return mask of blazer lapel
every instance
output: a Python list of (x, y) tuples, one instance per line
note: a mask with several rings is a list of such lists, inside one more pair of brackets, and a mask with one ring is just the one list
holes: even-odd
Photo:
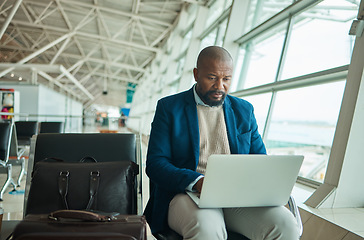
[(188, 130), (190, 137), (193, 150), (193, 154), (195, 158), (195, 168), (197, 168), (198, 161), (199, 157), (199, 133), (198, 120), (196, 104), (194, 98), (193, 93), (193, 89), (191, 89), (188, 93), (185, 100), (186, 100), (185, 112), (187, 120)]
[(231, 153), (237, 153), (238, 148), (237, 145), (237, 138), (235, 118), (233, 110), (232, 110), (230, 101), (228, 96), (227, 96), (224, 101), (223, 110), (224, 108), (225, 120), (230, 149)]

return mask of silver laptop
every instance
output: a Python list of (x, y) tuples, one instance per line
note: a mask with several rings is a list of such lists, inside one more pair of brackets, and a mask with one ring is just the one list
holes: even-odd
[(303, 161), (303, 156), (293, 155), (276, 155), (234, 154), (230, 155), (211, 155), (208, 159), (204, 181), (200, 195), (195, 192), (186, 192), (195, 202), (200, 208), (218, 208), (241, 207), (283, 206), (287, 203), (296, 180)]

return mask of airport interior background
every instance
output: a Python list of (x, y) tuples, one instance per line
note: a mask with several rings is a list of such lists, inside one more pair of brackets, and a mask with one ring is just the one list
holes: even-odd
[[(60, 121), (64, 123), (64, 133), (129, 132), (138, 134), (142, 141), (142, 164), (144, 168), (149, 133), (158, 99), (191, 88), (195, 82), (192, 73), (199, 51), (208, 45), (222, 46), (230, 52), (234, 60), (234, 73), (229, 94), (252, 102), (260, 133), (270, 155), (291, 154), (304, 155), (304, 161), (292, 193), (300, 209), (304, 231), (302, 239), (336, 239), (355, 240), (364, 238), (364, 163), (362, 155), (364, 128), (364, 74), (364, 0), (358, 0), (122, 0), (0, 0), (0, 88), (1, 118), (15, 121)], [(17, 192), (13, 192), (9, 189), (0, 205), (4, 210), (4, 220), (21, 219), (25, 178)], [(148, 195), (148, 179), (143, 171), (143, 195), (144, 205)], [(20, 169), (14, 166), (14, 175)], [(27, 147), (25, 155), (31, 150)]]

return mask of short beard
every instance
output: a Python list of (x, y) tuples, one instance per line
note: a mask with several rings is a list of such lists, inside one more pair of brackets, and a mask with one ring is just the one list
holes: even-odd
[[(206, 92), (204, 95), (200, 96), (201, 100), (206, 104), (210, 106), (218, 106), (222, 105), (226, 96), (226, 93), (222, 91), (216, 91), (213, 90)], [(210, 99), (209, 96), (210, 94), (214, 94), (215, 93), (222, 94), (221, 100), (215, 101)]]

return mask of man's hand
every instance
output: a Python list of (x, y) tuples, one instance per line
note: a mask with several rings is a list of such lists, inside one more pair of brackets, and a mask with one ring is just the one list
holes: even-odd
[(193, 187), (193, 189), (199, 192), (200, 194), (202, 187), (204, 178), (202, 176), (202, 178), (197, 181), (197, 182)]

